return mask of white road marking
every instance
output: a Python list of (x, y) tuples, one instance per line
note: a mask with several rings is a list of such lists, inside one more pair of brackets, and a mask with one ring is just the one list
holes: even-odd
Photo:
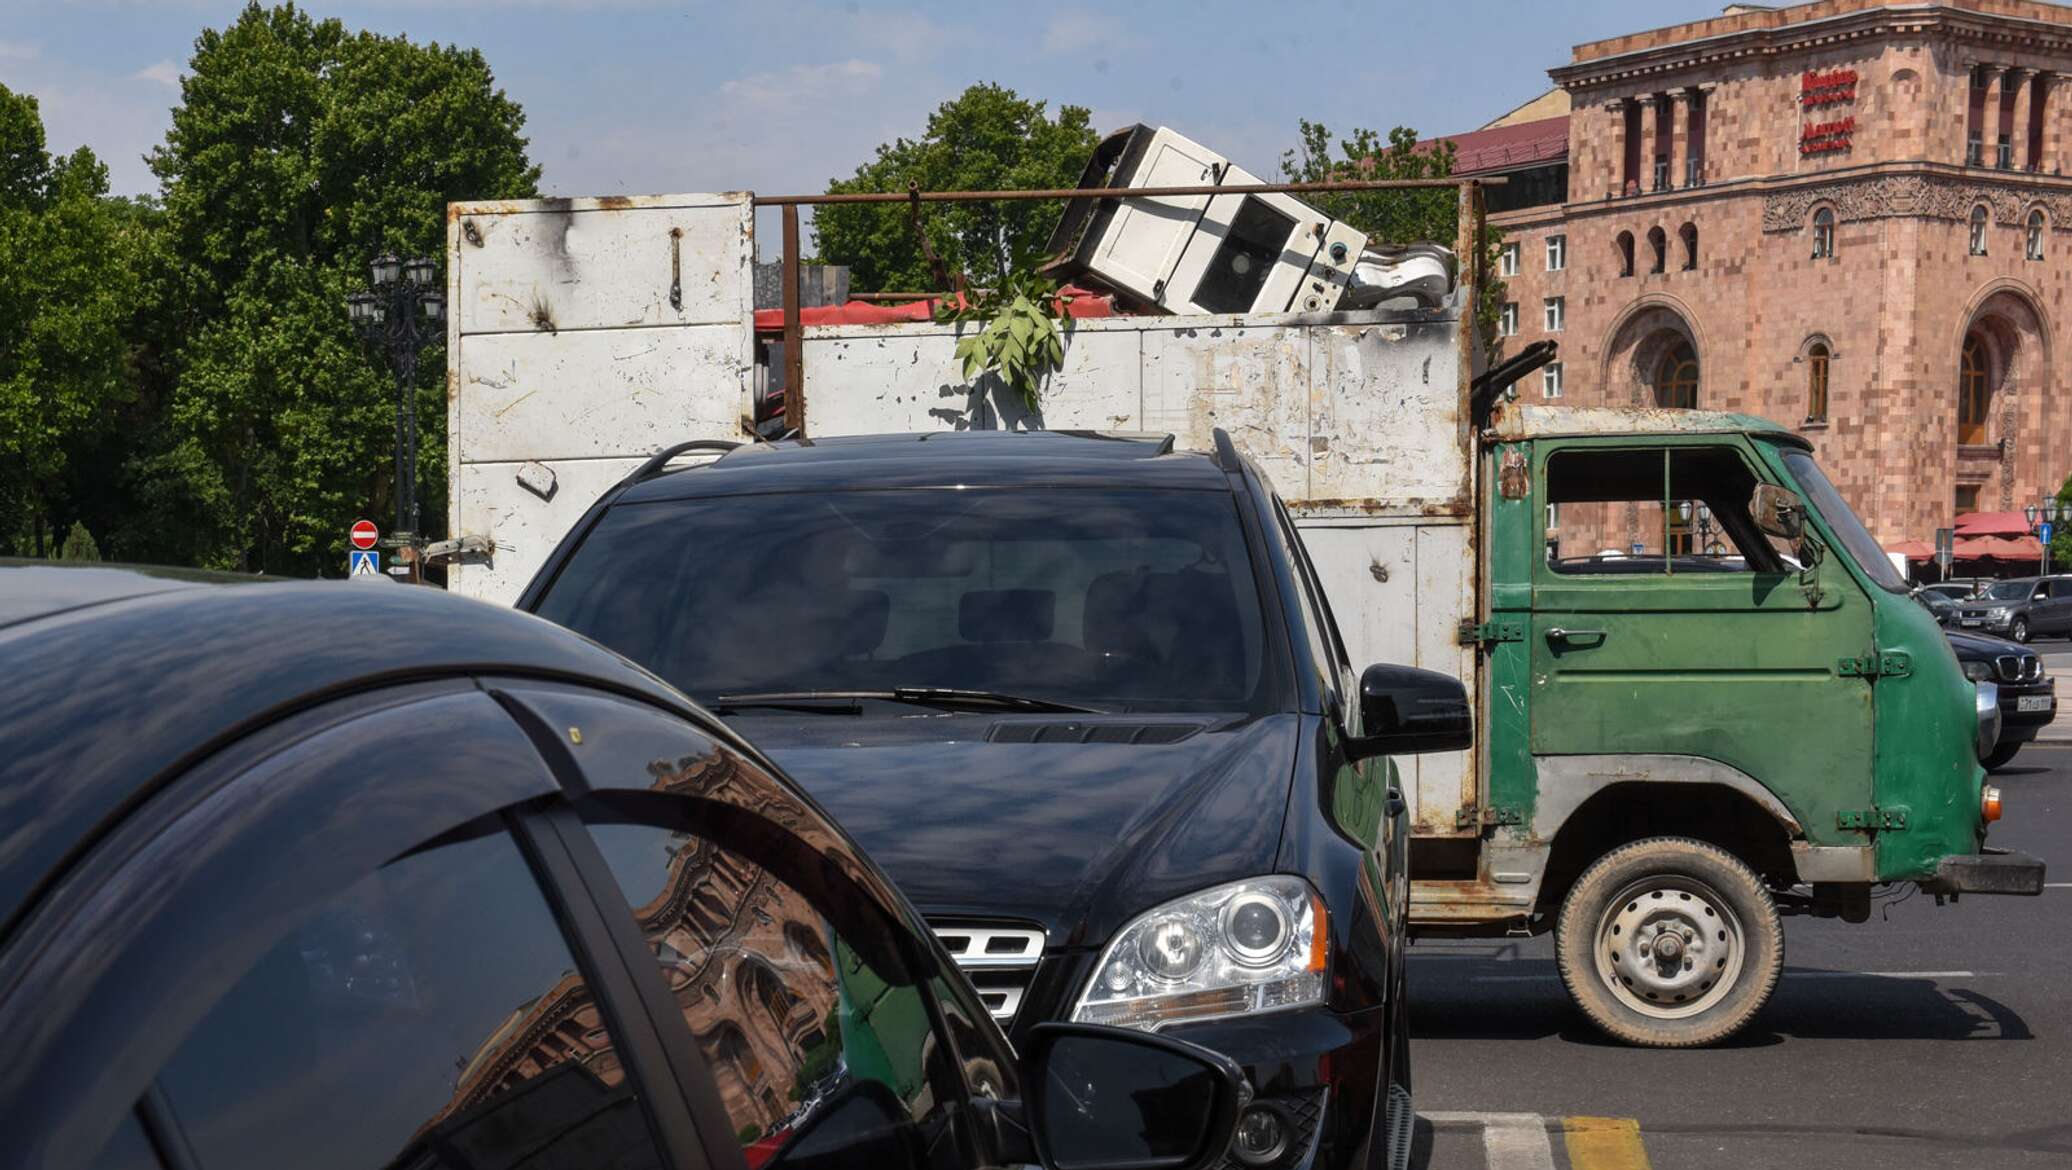
[(2072, 888), (2072, 882), (2062, 882), (2050, 883), (2046, 882), (2044, 888)]
[(1540, 1114), (1523, 1113), (1432, 1112), (1419, 1114), (1436, 1127), (1462, 1127), (1478, 1125), (1482, 1128), (1487, 1170), (1554, 1170), (1555, 1164), (1546, 1119)]
[[(1952, 979), (1981, 977), (1981, 973), (1967, 970), (1948, 970), (1944, 971), (1813, 971), (1787, 972), (1787, 976), (1793, 978), (1851, 978), (1862, 977), (1900, 979)], [(1992, 976), (1998, 973), (1984, 972), (1984, 976)]]

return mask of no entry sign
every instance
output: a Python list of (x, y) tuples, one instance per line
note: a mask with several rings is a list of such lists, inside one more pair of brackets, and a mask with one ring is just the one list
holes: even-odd
[(349, 538), (355, 548), (363, 550), (375, 548), (378, 538), (378, 527), (371, 521), (363, 519), (355, 522), (349, 530)]

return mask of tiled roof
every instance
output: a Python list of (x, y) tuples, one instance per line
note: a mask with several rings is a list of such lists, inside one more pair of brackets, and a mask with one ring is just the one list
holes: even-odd
[(1551, 118), (1446, 136), (1419, 144), (1421, 148), (1430, 148), (1436, 141), (1451, 141), (1456, 147), (1456, 157), (1453, 174), (1468, 175), (1512, 169), (1536, 163), (1558, 161), (1566, 158), (1568, 151), (1569, 116)]

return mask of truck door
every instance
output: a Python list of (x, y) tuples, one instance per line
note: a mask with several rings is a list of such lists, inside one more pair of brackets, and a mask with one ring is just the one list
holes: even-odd
[(1536, 558), (1528, 650), (1531, 658), (1530, 744), (1540, 776), (1541, 799), (1559, 776), (1588, 788), (1623, 780), (1736, 780), (1721, 764), (1761, 784), (1818, 836), (1832, 835), (1838, 810), (1871, 807), (1873, 690), (1869, 679), (1847, 675), (1839, 664), (1866, 654), (1873, 645), (1871, 603), (1832, 557), (1808, 574), (1753, 526), (1748, 501), (1762, 476), (1752, 452), (1730, 438), (1695, 437), (1640, 447), (1627, 440), (1582, 439), (1539, 443), (1534, 470), (1546, 528), (1544, 555)]

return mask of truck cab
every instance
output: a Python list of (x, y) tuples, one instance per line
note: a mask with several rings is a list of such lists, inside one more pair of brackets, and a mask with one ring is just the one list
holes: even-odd
[(1968, 681), (1937, 626), (1795, 434), (1759, 418), (1702, 411), (1553, 408), (1507, 404), (1496, 409), (1481, 439), (1481, 619), (1462, 630), (1477, 651), (1482, 723), (1477, 800), (1458, 812), (1458, 836), (1434, 839), (1413, 863), (1412, 928), (1427, 935), (1552, 930), (1570, 995), (1607, 1032), (1636, 1043), (1679, 1045), (1713, 1041), (1741, 1026), (1766, 998), (1782, 966), (1781, 914), (1808, 913), (1864, 921), (1875, 884), (1911, 881), (1936, 894), (2040, 892), (2043, 863), (1984, 847), (2000, 803), (1980, 764), (1999, 732), (1994, 684)]

